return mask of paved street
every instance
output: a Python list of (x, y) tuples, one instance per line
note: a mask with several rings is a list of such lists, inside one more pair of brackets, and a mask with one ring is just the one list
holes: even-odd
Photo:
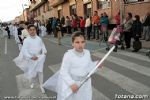
[[(125, 51), (120, 50), (116, 53), (117, 52), (113, 52), (104, 63), (104, 67), (96, 72), (92, 77), (93, 93), (93, 100), (145, 100), (149, 100), (150, 98), (150, 59), (144, 55), (146, 51), (147, 50), (143, 49), (138, 53), (132, 53), (130, 49)], [(35, 100), (35, 98), (39, 98), (36, 100), (42, 100), (42, 99), (38, 97), (42, 97), (45, 98), (44, 100), (55, 100), (56, 96), (56, 94), (50, 91), (46, 90), (46, 94), (42, 94), (39, 89), (37, 84), (35, 88), (30, 90), (29, 83), (23, 76), (23, 72), (17, 67), (15, 65), (12, 61), (16, 56), (18, 56), (19, 51), (17, 46), (13, 38), (9, 40), (7, 40), (8, 49), (7, 50), (7, 54), (4, 54), (6, 50), (5, 49), (5, 38), (1, 38), (0, 41), (0, 94), (1, 98), (12, 96), (14, 97), (16, 96), (20, 96), (24, 97), (24, 100), (30, 100), (26, 98), (29, 98)], [(56, 72), (59, 70), (62, 58), (65, 51), (71, 48), (71, 46), (70, 37), (68, 36), (62, 39), (62, 45), (58, 45), (57, 43), (57, 39), (48, 36), (48, 37), (43, 38), (44, 41), (47, 49), (48, 50), (48, 54), (46, 59), (44, 71), (44, 81), (45, 81)], [(103, 57), (106, 53), (104, 45), (103, 44), (100, 48), (98, 42), (92, 41), (88, 41), (87, 44), (87, 48), (91, 51), (93, 60), (97, 60)], [(140, 99), (130, 98), (122, 99), (120, 98), (125, 98), (125, 95), (127, 98), (127, 95), (132, 97), (135, 96), (139, 96), (139, 98), (143, 98), (144, 99)]]

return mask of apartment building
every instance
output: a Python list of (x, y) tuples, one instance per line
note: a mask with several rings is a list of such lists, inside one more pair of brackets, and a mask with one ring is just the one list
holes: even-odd
[(150, 7), (150, 0), (30, 0), (31, 2), (30, 8), (30, 12), (33, 13), (35, 21), (36, 20), (40, 20), (43, 22), (45, 22), (48, 18), (53, 17), (57, 17), (61, 18), (63, 16), (71, 16), (72, 14), (76, 14), (79, 16), (81, 16), (86, 17), (87, 15), (92, 16), (92, 15), (94, 11), (98, 11), (99, 15), (104, 12), (106, 12), (108, 15), (111, 23), (114, 23), (114, 17), (118, 12), (121, 8), (124, 15), (124, 17), (126, 13), (129, 12), (133, 13), (133, 15), (137, 14), (141, 16), (142, 17), (149, 11)]
[(14, 20), (15, 23), (19, 23), (21, 21), (29, 21), (30, 20), (32, 16), (29, 11), (29, 8), (25, 8), (27, 9), (24, 9), (21, 15), (16, 17)]
[(48, 0), (29, 0), (31, 1), (30, 10), (30, 14), (32, 15), (31, 19), (38, 20), (39, 20), (43, 23), (47, 22), (45, 21), (49, 18), (49, 14), (50, 16), (52, 12), (50, 10), (50, 6)]

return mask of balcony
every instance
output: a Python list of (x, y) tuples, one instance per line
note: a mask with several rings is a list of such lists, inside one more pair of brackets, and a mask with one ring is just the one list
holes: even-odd
[(34, 3), (31, 3), (30, 7), (30, 11), (32, 11), (38, 8), (46, 2), (49, 0), (34, 0)]

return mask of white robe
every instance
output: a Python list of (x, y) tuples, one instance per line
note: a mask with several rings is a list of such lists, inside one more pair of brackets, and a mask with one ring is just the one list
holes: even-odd
[(92, 92), (91, 79), (90, 79), (86, 82), (81, 87), (78, 91), (77, 93), (73, 93), (71, 96), (70, 94), (72, 91), (70, 87), (71, 85), (75, 83), (77, 84), (81, 84), (81, 82), (91, 70), (92, 69), (96, 66), (97, 62), (92, 62), (91, 58), (90, 53), (88, 50), (84, 50), (84, 55), (80, 57), (74, 51), (76, 50), (72, 49), (71, 49), (64, 55), (61, 67), (59, 71), (47, 80), (44, 84), (44, 88), (51, 90), (57, 93), (57, 100), (92, 100)]
[(14, 33), (12, 32), (14, 32), (13, 27), (13, 25), (11, 24), (9, 25), (10, 35), (13, 35), (14, 37)]
[(24, 39), (29, 36), (29, 33), (27, 29), (24, 29), (20, 32), (22, 32), (21, 37), (23, 39)]
[(18, 37), (18, 33), (17, 26), (13, 26), (13, 31), (16, 43), (20, 43), (20, 41)]
[[(14, 61), (19, 68), (24, 71), (24, 74), (27, 79), (30, 79), (35, 78), (38, 72), (43, 72), (43, 68), (45, 60), (46, 55), (45, 57), (46, 52), (47, 52), (44, 44), (40, 37), (36, 36), (35, 38), (28, 36), (30, 37), (27, 37), (24, 41), (24, 43), (19, 55), (19, 56), (14, 59)], [(35, 61), (31, 59), (33, 56), (37, 56), (38, 58), (38, 60), (35, 60)]]
[(46, 34), (46, 30), (45, 26), (40, 26), (40, 31), (41, 29), (40, 33), (41, 31), (41, 35), (42, 37), (46, 36), (47, 32)]
[(2, 37), (4, 37), (8, 35), (7, 31), (3, 28), (2, 29)]

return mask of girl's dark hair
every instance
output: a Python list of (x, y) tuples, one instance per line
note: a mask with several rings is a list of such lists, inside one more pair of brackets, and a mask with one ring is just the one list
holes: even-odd
[(37, 27), (35, 25), (31, 24), (29, 24), (27, 28), (27, 29), (31, 29), (29, 28), (34, 27), (37, 31)]
[(73, 43), (76, 37), (80, 37), (80, 36), (84, 38), (85, 39), (86, 39), (82, 32), (78, 31), (77, 31), (73, 33), (72, 36), (72, 41)]
[(140, 16), (139, 15), (135, 15), (136, 20), (139, 21), (140, 21)]
[(132, 17), (132, 13), (129, 12), (128, 15), (131, 19)]
[(97, 13), (99, 12), (95, 11), (93, 12)]

